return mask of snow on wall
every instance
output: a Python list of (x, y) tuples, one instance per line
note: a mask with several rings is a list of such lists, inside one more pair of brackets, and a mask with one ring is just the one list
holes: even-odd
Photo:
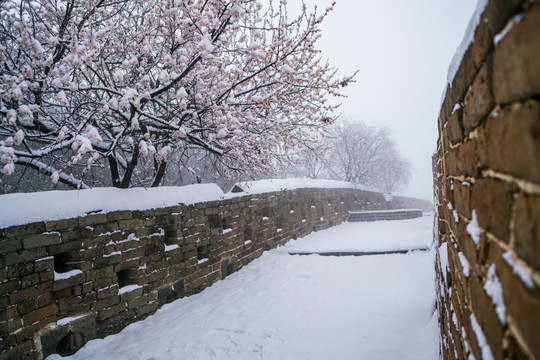
[(377, 192), (370, 188), (347, 182), (318, 179), (305, 179), (284, 179), (264, 180), (247, 182), (236, 184), (244, 191), (239, 193), (225, 193), (215, 184), (196, 184), (177, 187), (135, 188), (124, 189), (112, 188), (99, 188), (79, 190), (55, 191), (28, 193), (19, 193), (0, 195), (0, 229), (6, 227), (26, 224), (39, 221), (59, 220), (82, 216), (92, 213), (108, 213), (113, 211), (132, 210), (144, 210), (161, 208), (183, 204), (191, 204), (242, 196), (248, 194), (259, 194), (278, 191), (306, 188), (329, 189), (353, 189)]
[(237, 270), (270, 249), (298, 237), (339, 224), (348, 219), (348, 212), (355, 210), (383, 210), (389, 205), (382, 194), (358, 189), (347, 184), (336, 184), (330, 188), (323, 188), (328, 182), (306, 182), (304, 187), (297, 181), (279, 181), (278, 188), (291, 187), (295, 190), (277, 191), (267, 183), (259, 184), (257, 194), (224, 194), (214, 185), (198, 185), (179, 188), (135, 189), (131, 190), (101, 189), (76, 192), (54, 192), (1, 196), (3, 225), (39, 220), (22, 226), (11, 226), (0, 229), (0, 266), (4, 272), (4, 279), (0, 279), (0, 286), (9, 293), (8, 317), (9, 327), (0, 327), (2, 355), (8, 358), (21, 358), (27, 355), (37, 358), (53, 353), (67, 326), (75, 332), (83, 333), (86, 340), (117, 332), (130, 323), (142, 319), (172, 300), (200, 292), (206, 287)]
[(110, 188), (99, 188), (83, 190), (54, 191), (30, 193), (19, 193), (0, 195), (0, 228), (31, 223), (38, 221), (48, 221), (65, 219), (87, 215), (89, 213), (105, 213), (124, 210), (144, 210), (172, 206), (179, 204), (189, 204), (220, 199), (224, 197), (223, 191), (216, 184), (197, 184), (179, 187), (135, 188), (126, 189)]
[(540, 231), (540, 181), (538, 123), (540, 116), (540, 64), (537, 60), (540, 49), (540, 3), (523, 0), (481, 0), (448, 72), (448, 86), (444, 96), (438, 121), (439, 135), (437, 152), (432, 159), (436, 205), (435, 242), (439, 249), (440, 262), (436, 265), (437, 275), (441, 359), (469, 359), (540, 358), (540, 327), (536, 314), (540, 314), (540, 260), (538, 242)]

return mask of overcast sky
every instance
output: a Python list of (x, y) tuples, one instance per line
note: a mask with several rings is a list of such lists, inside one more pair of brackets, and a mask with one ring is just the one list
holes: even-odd
[[(341, 114), (345, 117), (389, 127), (403, 155), (411, 161), (413, 168), (413, 178), (404, 194), (428, 199), (432, 198), (431, 156), (435, 150), (437, 137), (437, 121), (443, 90), (447, 82), (447, 68), (464, 35), (470, 18), (475, 11), (477, 0), (390, 0), (382, 1), (360, 0), (337, 0), (334, 10), (322, 24), (322, 36), (317, 45), (333, 66), (338, 68), (340, 76), (351, 74), (358, 68), (357, 82), (343, 89), (348, 98), (342, 100)], [(320, 13), (331, 4), (332, 0), (305, 0), (309, 10), (317, 4)], [(296, 1), (291, 0), (288, 6), (298, 6)]]

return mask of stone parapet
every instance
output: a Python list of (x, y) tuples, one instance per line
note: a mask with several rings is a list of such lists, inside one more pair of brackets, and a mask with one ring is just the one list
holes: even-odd
[(301, 189), (231, 197), (227, 199), (147, 210), (128, 210), (91, 214), (76, 218), (34, 223), (0, 229), (0, 359), (40, 359), (55, 352), (65, 355), (74, 352), (90, 339), (116, 333), (131, 323), (145, 318), (164, 304), (194, 294), (243, 267), (266, 251), (295, 238), (347, 221), (349, 211), (385, 209), (387, 205), (383, 194), (353, 189)]
[(441, 335), (441, 355), (443, 359), (525, 359), (540, 359), (540, 70), (540, 3), (536, 1), (504, 0), (489, 0), (482, 14), (471, 43), (446, 94), (440, 113), (438, 150), (433, 159), (437, 240), (439, 249), (437, 257), (438, 306)]
[(383, 220), (398, 220), (418, 218), (423, 216), (422, 209), (398, 209), (394, 210), (370, 211), (363, 211), (359, 212), (355, 211), (349, 211), (349, 221), (354, 222), (380, 221)]

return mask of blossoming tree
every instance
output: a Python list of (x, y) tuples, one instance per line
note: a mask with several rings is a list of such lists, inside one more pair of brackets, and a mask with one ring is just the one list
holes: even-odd
[(53, 184), (61, 182), (77, 188), (85, 188), (84, 175), (89, 168), (101, 168), (109, 172), (113, 187), (130, 187), (138, 171), (152, 171), (147, 186), (157, 186), (161, 182), (170, 154), (190, 148), (199, 148), (216, 156), (222, 166), (232, 172), (252, 171), (265, 173), (275, 164), (290, 161), (297, 148), (306, 142), (327, 123), (333, 122), (336, 105), (327, 104), (328, 97), (340, 96), (339, 88), (352, 80), (352, 76), (337, 80), (335, 70), (322, 60), (314, 45), (320, 34), (320, 24), (331, 8), (320, 15), (307, 13), (305, 6), (300, 16), (289, 21), (285, 1), (263, 3), (253, 0), (94, 0), (31, 1), (8, 0), (0, 3), (0, 169), (5, 176), (13, 173), (17, 166), (31, 167), (50, 177)]

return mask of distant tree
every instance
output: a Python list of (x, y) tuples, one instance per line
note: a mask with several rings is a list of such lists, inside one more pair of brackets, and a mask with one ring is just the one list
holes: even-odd
[(331, 178), (371, 186), (387, 193), (393, 193), (404, 189), (408, 184), (410, 177), (410, 163), (400, 155), (388, 129), (366, 124), (362, 122), (350, 120), (334, 124), (330, 129), (330, 136), (326, 138), (320, 138), (317, 149), (326, 149), (326, 151), (314, 151), (308, 148), (304, 151), (302, 164), (296, 172), (300, 175), (313, 178)]
[(332, 130), (333, 139), (331, 148), (327, 157), (327, 166), (332, 176), (342, 180), (372, 186), (384, 192), (389, 193), (401, 190), (406, 187), (410, 178), (410, 163), (399, 154), (395, 143), (390, 136), (390, 131), (386, 128), (370, 125), (357, 121), (349, 121), (335, 124)]
[(285, 1), (261, 3), (253, 0), (101, 0), (31, 1), (9, 0), (0, 2), (0, 169), (5, 176), (15, 173), (16, 166), (34, 169), (50, 177), (52, 184), (59, 182), (78, 188), (108, 184), (123, 188), (135, 185), (156, 186), (161, 183), (173, 154), (179, 158), (202, 152), (215, 163), (224, 174), (268, 172), (274, 164), (291, 161), (290, 154), (301, 145), (309, 143), (324, 126), (333, 122), (335, 106), (326, 102), (328, 96), (340, 96), (338, 89), (353, 80), (351, 76), (338, 80), (329, 64), (322, 62), (314, 46), (320, 35), (320, 24), (332, 8), (327, 9), (321, 16), (307, 13), (305, 6), (299, 18), (288, 21)]

